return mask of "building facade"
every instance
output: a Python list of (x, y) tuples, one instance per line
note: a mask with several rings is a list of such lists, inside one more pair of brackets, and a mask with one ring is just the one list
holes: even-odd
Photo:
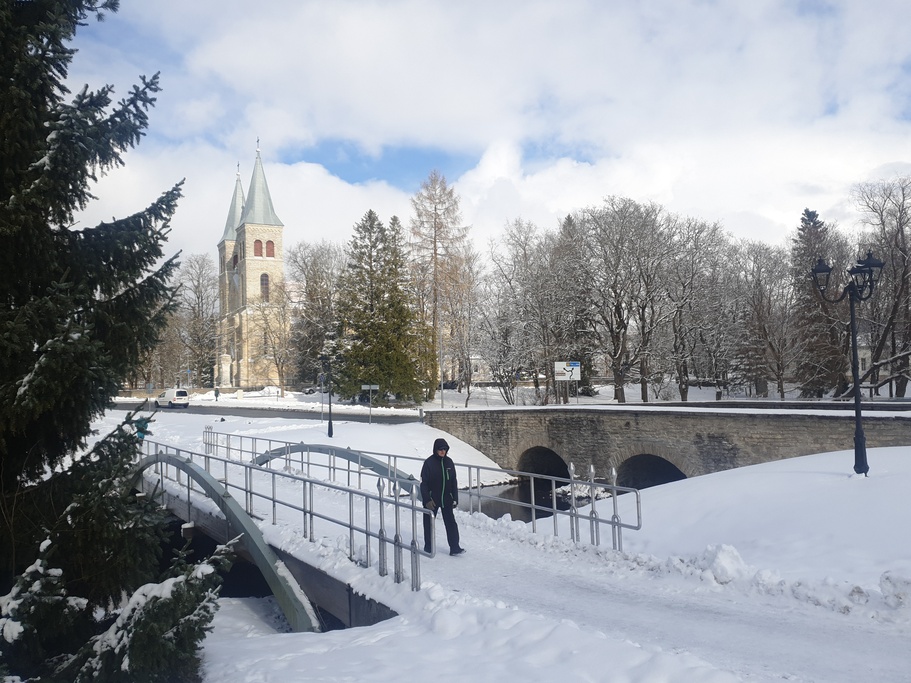
[(223, 235), (218, 245), (219, 279), (219, 311), (218, 338), (219, 352), (214, 375), (216, 386), (225, 387), (252, 388), (279, 384), (278, 372), (270, 344), (270, 326), (275, 317), (273, 308), (276, 290), (282, 286), (284, 277), (283, 246), (283, 225), (275, 213), (258, 149), (248, 192), (244, 197), (239, 171)]

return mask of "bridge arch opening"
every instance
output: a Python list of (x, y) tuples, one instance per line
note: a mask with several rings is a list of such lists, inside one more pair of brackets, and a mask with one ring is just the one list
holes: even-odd
[(688, 478), (685, 474), (673, 464), (662, 457), (650, 454), (639, 454), (624, 461), (617, 470), (617, 484), (621, 486), (639, 489), (643, 489)]
[(517, 470), (525, 472), (569, 479), (568, 465), (557, 453), (550, 449), (542, 446), (538, 446), (525, 450), (518, 459)]
[[(478, 502), (480, 512), (496, 520), (507, 513), (515, 520), (529, 522), (533, 519), (530, 503), (540, 506), (534, 517), (539, 519), (551, 515), (543, 509), (552, 507), (552, 486), (549, 480), (526, 477), (521, 477), (518, 482), (484, 487), (484, 498)], [(519, 456), (515, 469), (525, 473), (569, 479), (569, 469), (567, 463), (556, 453), (549, 448), (537, 446), (526, 450)], [(559, 497), (554, 503), (559, 511), (568, 509), (569, 504)]]

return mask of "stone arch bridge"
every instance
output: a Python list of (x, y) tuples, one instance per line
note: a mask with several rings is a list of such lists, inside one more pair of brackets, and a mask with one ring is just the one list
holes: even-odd
[[(565, 477), (570, 461), (576, 466), (578, 476), (587, 476), (591, 464), (598, 478), (607, 478), (612, 467), (617, 469), (619, 485), (641, 488), (718, 471), (814, 453), (853, 449), (854, 413), (843, 405), (801, 404), (801, 410), (756, 405), (746, 408), (730, 408), (686, 406), (550, 406), (527, 408), (438, 410), (426, 413), (425, 422), (468, 443), (505, 468)], [(889, 412), (873, 411), (866, 406), (863, 423), (868, 447), (911, 445), (911, 411), (894, 409)], [(846, 472), (852, 472), (853, 458), (846, 465)], [(870, 467), (875, 472), (875, 458)]]

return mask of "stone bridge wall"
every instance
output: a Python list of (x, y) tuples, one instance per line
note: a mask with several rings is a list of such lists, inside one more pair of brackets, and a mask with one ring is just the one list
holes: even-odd
[[(672, 463), (688, 477), (739, 467), (819, 452), (853, 449), (854, 420), (852, 411), (812, 412), (785, 412), (688, 408), (684, 409), (641, 407), (632, 408), (552, 406), (522, 409), (429, 411), (426, 415), (425, 422), (470, 444), (507, 469), (519, 469), (519, 459), (529, 448), (540, 447), (551, 449), (567, 463), (573, 462), (580, 473), (586, 473), (590, 463), (594, 465), (597, 477), (606, 477), (611, 467), (619, 468), (624, 461), (638, 455), (648, 454), (658, 456)], [(867, 416), (863, 422), (868, 447), (911, 445), (911, 416), (907, 413)]]

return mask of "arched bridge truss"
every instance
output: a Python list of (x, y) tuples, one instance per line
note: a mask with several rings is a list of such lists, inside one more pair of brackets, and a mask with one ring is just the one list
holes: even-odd
[(283, 565), (266, 542), (255, 522), (217, 479), (190, 460), (176, 455), (160, 452), (147, 456), (140, 461), (135, 470), (136, 482), (142, 477), (145, 470), (163, 465), (173, 467), (183, 472), (196, 483), (218, 507), (233, 530), (243, 534), (242, 543), (270, 587), (290, 626), (294, 632), (319, 630), (315, 611), (309, 600), (299, 586), (293, 585), (279, 569)]

